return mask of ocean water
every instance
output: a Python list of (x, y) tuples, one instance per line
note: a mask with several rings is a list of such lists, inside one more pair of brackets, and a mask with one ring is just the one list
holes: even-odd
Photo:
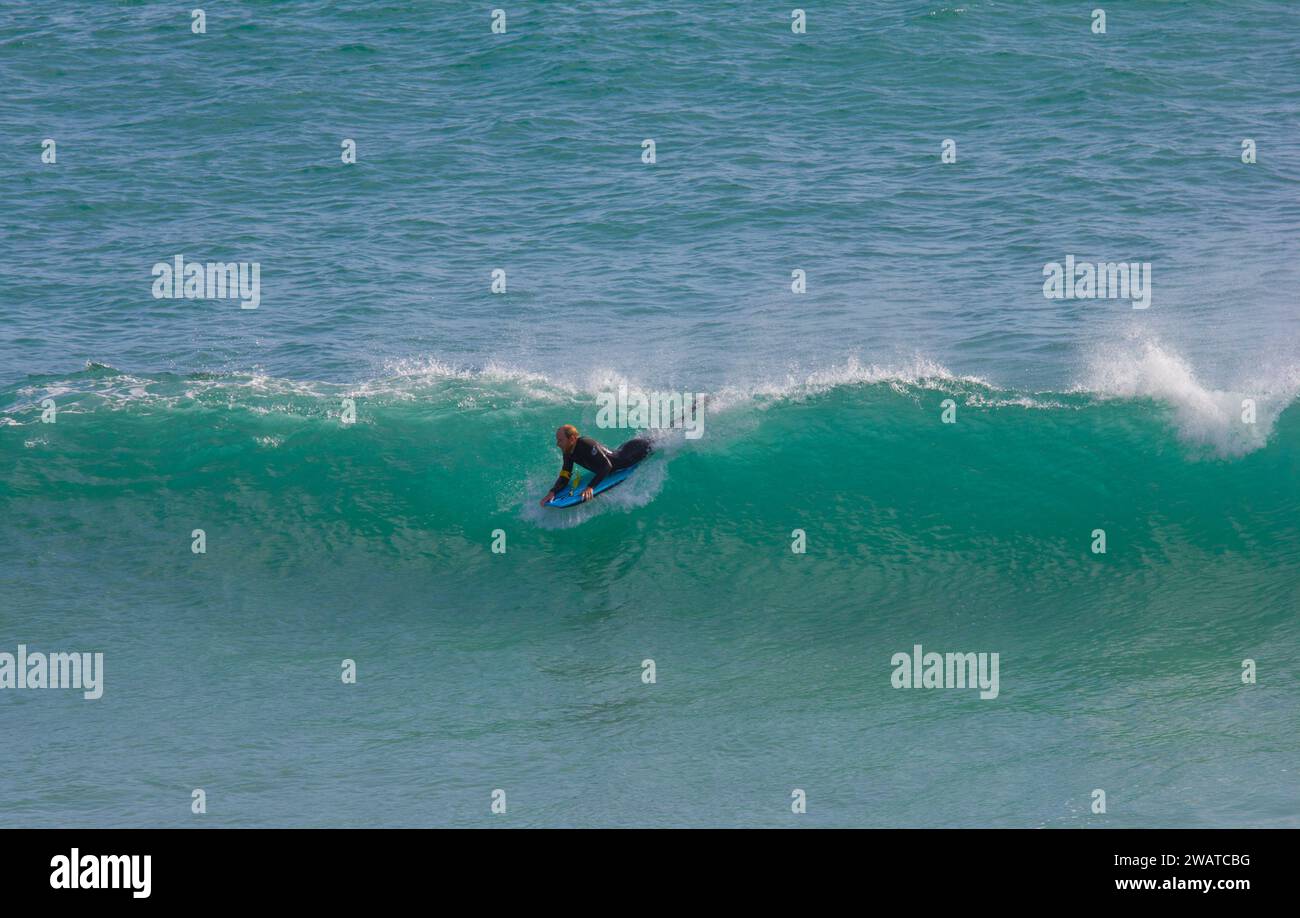
[[(491, 5), (291, 2), (209, 5), (202, 35), (185, 8), (160, 3), (0, 4), (0, 652), (103, 652), (103, 698), (71, 690), (0, 690), (0, 826), (1300, 826), (1300, 320), (1300, 37), (1292, 4), (1256, 0), (1106, 4), (1106, 33), (1095, 35), (1087, 3), (820, 3), (796, 35), (789, 6), (671, 1), (505, 5), (506, 32), (493, 33)], [(704, 395), (703, 437), (661, 431), (656, 452), (625, 485), (572, 512), (537, 507), (560, 465), (551, 432), (568, 421), (614, 446), (632, 432), (598, 428), (598, 397), (618, 388)], [(153, 267), (175, 258), (259, 264), (260, 300), (155, 298)], [(1044, 266), (1066, 260), (1151, 264), (1151, 301), (1045, 298)], [(894, 688), (892, 658), (924, 651), (999, 654), (999, 691)]]

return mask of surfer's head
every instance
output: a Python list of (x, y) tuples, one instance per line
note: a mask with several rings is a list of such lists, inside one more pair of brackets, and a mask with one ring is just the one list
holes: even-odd
[(573, 425), (567, 424), (560, 427), (556, 430), (556, 444), (563, 452), (567, 453), (571, 451), (579, 436), (578, 429)]

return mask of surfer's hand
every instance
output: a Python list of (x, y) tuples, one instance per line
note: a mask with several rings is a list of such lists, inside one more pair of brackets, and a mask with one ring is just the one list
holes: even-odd
[(582, 492), (581, 496), (581, 500), (584, 502), (592, 498), (593, 496), (593, 490), (590, 486)]
[(553, 499), (554, 495), (554, 490), (542, 498), (540, 502), (540, 506), (545, 506)]

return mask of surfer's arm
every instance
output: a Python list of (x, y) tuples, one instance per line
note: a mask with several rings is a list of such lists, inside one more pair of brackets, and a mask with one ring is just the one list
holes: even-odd
[(595, 450), (592, 459), (592, 464), (598, 467), (593, 469), (594, 475), (593, 479), (590, 481), (586, 490), (593, 491), (610, 472), (613, 471), (613, 465), (603, 450)]
[(573, 465), (573, 457), (571, 453), (565, 455), (561, 472), (555, 483), (550, 490), (550, 497), (557, 493), (568, 485), (572, 471)]

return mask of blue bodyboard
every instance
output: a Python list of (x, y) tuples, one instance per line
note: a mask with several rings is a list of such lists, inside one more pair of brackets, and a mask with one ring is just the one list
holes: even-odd
[[(559, 492), (545, 505), (549, 507), (566, 508), (581, 505), (581, 494), (595, 474), (575, 464), (568, 488)], [(640, 463), (636, 463), (626, 468), (613, 471), (601, 481), (594, 491), (593, 498), (627, 479)]]

